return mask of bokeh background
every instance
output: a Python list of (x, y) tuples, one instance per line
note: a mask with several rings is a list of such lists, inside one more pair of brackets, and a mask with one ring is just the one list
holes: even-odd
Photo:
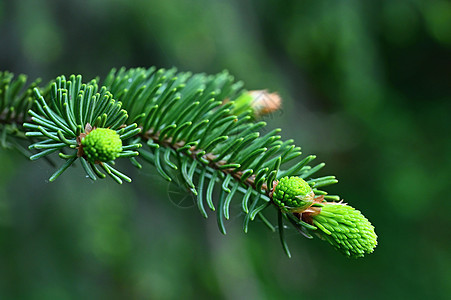
[(289, 260), (283, 252), (277, 236), (256, 220), (247, 235), (241, 231), (243, 216), (237, 211), (227, 224), (228, 236), (220, 235), (213, 213), (207, 221), (201, 217), (188, 195), (163, 181), (150, 166), (142, 170), (130, 170), (133, 184), (120, 186), (109, 180), (93, 183), (85, 179), (80, 168), (72, 170), (51, 184), (46, 181), (53, 169), (44, 162), (30, 163), (16, 152), (0, 150), (0, 299), (381, 299), (449, 299), (451, 292), (450, 178), (451, 162), (451, 3), (447, 1), (397, 0), (374, 1), (300, 0), (172, 0), (160, 1), (138, 0), (65, 0), (1, 0), (0, 5), (0, 69), (29, 75), (30, 80), (39, 77), (47, 81), (61, 74), (81, 73), (86, 80), (96, 76), (104, 77), (112, 67), (176, 67), (182, 71), (214, 73), (227, 69), (249, 89), (266, 89), (279, 92), (284, 100), (282, 110), (268, 117), (269, 128), (281, 127), (283, 139), (293, 138), (306, 154), (315, 154), (327, 164), (321, 175), (335, 174), (341, 182), (327, 189), (362, 211), (373, 223), (379, 236), (379, 245), (373, 254), (358, 260), (347, 259), (319, 239), (307, 240), (292, 230), (287, 233), (293, 257)]

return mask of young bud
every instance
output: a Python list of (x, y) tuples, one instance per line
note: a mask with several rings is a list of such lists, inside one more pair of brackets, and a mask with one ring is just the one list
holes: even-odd
[(122, 142), (119, 136), (116, 131), (110, 129), (104, 128), (96, 128), (91, 131), (81, 140), (81, 144), (83, 148), (84, 155), (86, 156), (87, 160), (93, 163), (106, 162), (114, 160), (122, 150)]
[(277, 184), (274, 189), (272, 196), (273, 202), (281, 208), (288, 210), (291, 212), (301, 212), (313, 204), (314, 194), (311, 188), (307, 182), (299, 177), (283, 177)]
[(237, 115), (251, 108), (254, 118), (258, 118), (264, 115), (269, 114), (279, 109), (282, 101), (280, 97), (277, 93), (270, 93), (265, 90), (255, 90), (251, 91), (245, 92), (238, 97), (234, 102), (234, 106), (233, 113)]
[(311, 218), (313, 225), (317, 226), (321, 232), (317, 234), (341, 252), (350, 257), (362, 257), (366, 254), (372, 253), (377, 244), (377, 236), (374, 230), (374, 227), (361, 212), (343, 203), (337, 203), (325, 202), (321, 208), (319, 214), (311, 214)]

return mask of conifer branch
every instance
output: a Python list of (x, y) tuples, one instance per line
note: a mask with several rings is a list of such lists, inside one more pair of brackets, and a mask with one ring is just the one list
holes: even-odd
[[(38, 88), (38, 81), (26, 86), (26, 77), (20, 76), (14, 80), (11, 73), (0, 73), (0, 115), (1, 145), (20, 147), (19, 139), (29, 142), (30, 160), (36, 160), (56, 153), (63, 161), (49, 180), (54, 181), (79, 159), (89, 179), (110, 177), (119, 183), (132, 179), (113, 167), (117, 158), (128, 158), (133, 166), (141, 168), (150, 162), (163, 179), (170, 181), (181, 181), (195, 198), (197, 206), (202, 216), (208, 218), (207, 207), (216, 212), (220, 232), (226, 233), (225, 220), (229, 219), (231, 203), (238, 200), (245, 215), (243, 228), (246, 233), (250, 222), (257, 217), (273, 231), (278, 228), (283, 247), (290, 256), (284, 237), (284, 222), (288, 221), (304, 236), (311, 238), (310, 232), (316, 233), (348, 256), (359, 257), (372, 252), (377, 243), (374, 228), (360, 213), (342, 204), (331, 206), (340, 197), (328, 194), (321, 188), (337, 182), (334, 176), (313, 177), (324, 165), (309, 166), (316, 156), (312, 155), (302, 158), (300, 148), (294, 145), (292, 140), (282, 141), (278, 129), (259, 135), (267, 123), (257, 120), (261, 115), (278, 108), (281, 98), (265, 91), (248, 92), (226, 72), (215, 75), (194, 74), (154, 68), (113, 70), (101, 84), (97, 79), (82, 84), (82, 77), (73, 75), (67, 79), (61, 75), (44, 88)], [(268, 206), (277, 210), (278, 224), (274, 226), (265, 215)], [(264, 104), (268, 99), (275, 99), (270, 104)]]

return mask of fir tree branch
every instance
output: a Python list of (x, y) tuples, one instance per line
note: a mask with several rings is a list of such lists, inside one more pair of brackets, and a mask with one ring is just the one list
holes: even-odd
[[(350, 214), (357, 218), (360, 212), (330, 205), (328, 201), (339, 201), (339, 196), (327, 194), (322, 188), (337, 182), (334, 176), (311, 177), (324, 166), (323, 162), (311, 168), (312, 155), (302, 158), (300, 148), (294, 145), (292, 140), (282, 141), (278, 129), (259, 135), (266, 123), (256, 120), (261, 114), (276, 109), (280, 104), (279, 96), (265, 92), (248, 92), (226, 72), (215, 75), (194, 74), (154, 68), (122, 70), (113, 69), (102, 84), (96, 79), (84, 85), (81, 76), (59, 77), (44, 88), (38, 88), (38, 81), (26, 86), (26, 77), (20, 75), (15, 81), (11, 73), (0, 73), (0, 125), (2, 146), (19, 145), (16, 140), (28, 140), (30, 149), (38, 152), (29, 157), (34, 160), (56, 153), (64, 162), (49, 179), (53, 182), (78, 159), (90, 179), (110, 177), (119, 183), (132, 180), (112, 166), (116, 158), (128, 158), (134, 166), (140, 168), (147, 163), (152, 164), (164, 180), (181, 181), (194, 196), (201, 215), (208, 218), (205, 206), (216, 212), (220, 232), (226, 233), (224, 220), (229, 219), (231, 203), (238, 198), (245, 215), (243, 229), (247, 233), (249, 222), (258, 217), (272, 230), (278, 228), (284, 250), (290, 255), (284, 236), (284, 220), (288, 220), (303, 236), (311, 237), (309, 231), (315, 232), (348, 256), (358, 257), (373, 250), (376, 244), (374, 229), (364, 217), (359, 219), (360, 225), (349, 225), (349, 218), (339, 214)], [(263, 214), (271, 206), (277, 210), (278, 226), (274, 226)], [(213, 200), (216, 187), (219, 196), (216, 205)], [(269, 106), (263, 103), (269, 99), (275, 99)], [(351, 227), (338, 226), (339, 222)], [(283, 182), (294, 182), (286, 186)]]

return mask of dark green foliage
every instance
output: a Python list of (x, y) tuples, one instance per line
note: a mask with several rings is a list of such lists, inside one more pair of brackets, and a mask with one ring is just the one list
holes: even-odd
[[(36, 99), (33, 110), (29, 110), (32, 123), (23, 123), (24, 128), (28, 130), (25, 136), (39, 140), (28, 147), (41, 151), (29, 157), (32, 161), (58, 151), (59, 157), (67, 161), (49, 178), (51, 182), (62, 174), (76, 159), (80, 158), (83, 167), (89, 177), (93, 180), (97, 178), (104, 178), (106, 173), (119, 183), (124, 180), (130, 182), (130, 178), (113, 168), (111, 164), (106, 162), (98, 164), (105, 173), (103, 173), (93, 161), (87, 161), (79, 147), (81, 138), (95, 127), (108, 128), (116, 131), (123, 141), (141, 132), (135, 123), (125, 127), (124, 124), (128, 117), (127, 112), (121, 108), (121, 103), (114, 100), (111, 93), (104, 87), (99, 89), (97, 84), (94, 80), (87, 84), (82, 84), (82, 77), (72, 75), (67, 82), (64, 76), (59, 77), (52, 83), (49, 95), (47, 100), (40, 94), (39, 90), (35, 89)], [(119, 152), (118, 157), (127, 157), (139, 155), (135, 150), (141, 146), (135, 142)]]
[(32, 107), (34, 100), (33, 95), (33, 89), (39, 86), (40, 81), (39, 79), (27, 85), (27, 76), (22, 74), (15, 78), (13, 74), (8, 72), (0, 72), (0, 129), (1, 133), (0, 140), (1, 147), (6, 148), (16, 148), (25, 155), (29, 156), (30, 152), (26, 150), (19, 141), (25, 139), (24, 133), (20, 126), (25, 120), (29, 119), (28, 114), (28, 110)]

